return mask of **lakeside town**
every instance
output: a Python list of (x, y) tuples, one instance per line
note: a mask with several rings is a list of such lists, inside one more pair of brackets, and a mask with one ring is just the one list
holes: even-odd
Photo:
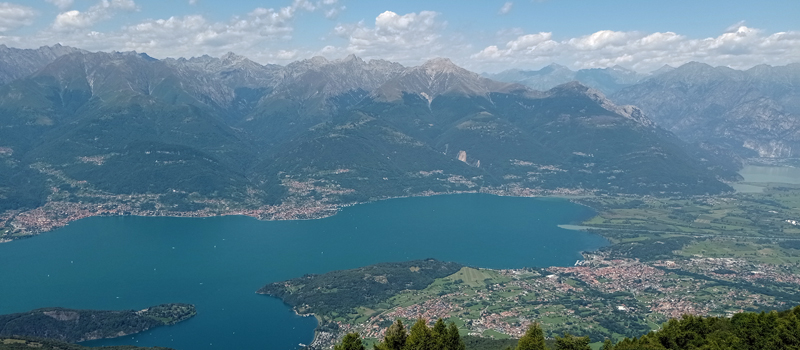
[[(19, 210), (11, 210), (0, 213), (0, 243), (31, 236), (63, 227), (73, 221), (96, 216), (208, 217), (234, 215), (248, 216), (260, 220), (299, 220), (324, 218), (335, 215), (341, 208), (361, 203), (342, 200), (342, 196), (354, 193), (354, 189), (344, 188), (332, 180), (309, 178), (300, 181), (287, 174), (280, 184), (287, 190), (287, 195), (279, 204), (267, 205), (258, 199), (259, 190), (249, 189), (245, 198), (236, 199), (226, 198), (208, 198), (195, 193), (188, 193), (176, 190), (166, 194), (154, 193), (115, 194), (99, 190), (86, 181), (73, 179), (48, 164), (36, 163), (32, 167), (48, 177), (52, 184), (46, 203), (38, 208)], [(481, 193), (505, 196), (530, 197), (559, 196), (579, 196), (590, 194), (582, 189), (557, 188), (549, 190), (526, 188), (519, 184), (508, 185), (501, 188), (479, 187), (465, 177), (443, 173), (441, 169), (410, 174), (410, 177), (429, 177), (433, 180), (467, 188), (466, 190), (437, 191), (428, 190), (417, 193), (410, 193), (405, 197), (421, 197), (448, 194)], [(171, 193), (185, 197), (187, 202), (200, 208), (192, 210), (179, 210), (174, 203), (165, 203), (163, 198)], [(102, 165), (105, 157), (82, 157), (79, 161)], [(337, 169), (315, 174), (320, 176), (349, 173), (350, 169)], [(389, 199), (397, 197), (386, 197), (378, 199)]]
[[(667, 320), (685, 315), (728, 316), (738, 312), (785, 308), (791, 306), (781, 288), (800, 289), (800, 277), (792, 272), (800, 266), (783, 266), (750, 262), (744, 259), (695, 257), (684, 259), (644, 262), (634, 259), (618, 259), (599, 253), (585, 253), (583, 259), (571, 267), (557, 267), (498, 270), (466, 268), (453, 275), (437, 280), (424, 290), (404, 291), (390, 299), (382, 309), (358, 308), (355, 314), (333, 318), (334, 327), (326, 326), (324, 331), (318, 331), (313, 348), (329, 348), (346, 332), (358, 332), (364, 339), (382, 339), (385, 325), (399, 318), (409, 324), (420, 318), (433, 322), (440, 318), (457, 323), (462, 334), (504, 339), (521, 336), (532, 322), (540, 322), (548, 337), (569, 333), (581, 336), (590, 336), (594, 342), (607, 338), (617, 339), (639, 335), (658, 328)], [(778, 281), (781, 286), (771, 286)]]

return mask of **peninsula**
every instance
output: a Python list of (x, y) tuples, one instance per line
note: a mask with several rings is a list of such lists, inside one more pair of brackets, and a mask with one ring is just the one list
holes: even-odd
[(140, 310), (110, 311), (79, 310), (60, 308), (44, 308), (21, 313), (0, 315), (0, 337), (32, 337), (74, 343), (99, 339), (120, 337), (145, 331), (155, 327), (170, 325), (186, 320), (196, 315), (196, 310), (194, 306), (189, 304), (164, 304)]

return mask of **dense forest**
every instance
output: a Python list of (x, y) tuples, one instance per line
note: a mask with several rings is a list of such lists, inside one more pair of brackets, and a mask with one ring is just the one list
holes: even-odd
[[(660, 330), (648, 333), (638, 338), (625, 338), (615, 344), (607, 338), (602, 346), (601, 350), (680, 350), (687, 349), (730, 350), (789, 350), (800, 349), (800, 305), (792, 309), (779, 312), (775, 311), (758, 313), (750, 312), (739, 313), (730, 318), (722, 317), (706, 317), (686, 315), (679, 319), (673, 319), (664, 324)], [(462, 338), (455, 340), (454, 334), (459, 334), (456, 327), (453, 323), (445, 330), (444, 322), (439, 318), (431, 331), (424, 320), (420, 319), (413, 325), (408, 335), (400, 320), (387, 329), (383, 342), (377, 344), (374, 349), (383, 350), (500, 350), (506, 349), (523, 350), (591, 350), (589, 337), (578, 337), (565, 333), (563, 337), (557, 337), (553, 340), (546, 340), (543, 331), (538, 323), (531, 324), (524, 336), (517, 341), (509, 340), (478, 340), (473, 337)], [(351, 333), (344, 338), (342, 343), (336, 346), (335, 350), (364, 350), (359, 334)]]
[(790, 349), (800, 349), (800, 305), (792, 309), (780, 312), (773, 311), (757, 313), (751, 312), (739, 313), (730, 318), (720, 317), (703, 317), (687, 315), (679, 320), (673, 319), (663, 325), (661, 329), (647, 334), (639, 338), (625, 339), (607, 349), (622, 350), (631, 350), (644, 349), (648, 350), (679, 349), (761, 350)]

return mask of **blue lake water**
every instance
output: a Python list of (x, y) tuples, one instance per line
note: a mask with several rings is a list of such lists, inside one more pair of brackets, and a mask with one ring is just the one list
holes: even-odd
[[(738, 173), (744, 178), (743, 182), (759, 184), (775, 183), (800, 184), (800, 168), (784, 166), (766, 166), (746, 165)], [(737, 192), (744, 193), (759, 193), (763, 192), (765, 187), (757, 185), (741, 183), (735, 183), (731, 185)]]
[(246, 217), (187, 218), (95, 217), (74, 222), (64, 228), (32, 238), (0, 245), (0, 314), (11, 313), (52, 306), (86, 309), (141, 309), (152, 305), (175, 302), (191, 303), (197, 305), (198, 315), (188, 321), (127, 337), (89, 342), (85, 346), (114, 345), (164, 346), (181, 350), (212, 349), (293, 349), (312, 341), (316, 320), (297, 316), (279, 300), (254, 293), (263, 285), (308, 274), (359, 267), (380, 262), (430, 258), (489, 268), (515, 268), (535, 266), (571, 265), (580, 258), (580, 251), (594, 250), (609, 243), (604, 238), (589, 233), (558, 228), (559, 224), (579, 223), (595, 214), (589, 209), (564, 200), (503, 197), (487, 195), (453, 195), (430, 197), (395, 199), (345, 208), (336, 216), (318, 220), (265, 222)]

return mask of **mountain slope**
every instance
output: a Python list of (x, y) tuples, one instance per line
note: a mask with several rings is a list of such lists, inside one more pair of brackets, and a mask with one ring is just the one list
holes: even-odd
[(792, 157), (800, 154), (800, 84), (800, 63), (781, 67), (758, 66), (746, 71), (739, 71), (724, 67), (712, 67), (705, 64), (693, 62), (619, 91), (613, 95), (612, 99), (621, 103), (632, 103), (642, 108), (655, 122), (689, 142), (696, 143), (706, 143), (714, 147), (730, 150), (742, 156), (779, 157)]
[(64, 55), (77, 52), (82, 52), (82, 50), (64, 46), (57, 44), (53, 46), (44, 46), (37, 49), (22, 49), (10, 48), (5, 45), (0, 44), (0, 77), (0, 85), (6, 84), (14, 80), (26, 77), (34, 73)]
[(514, 189), (535, 188), (553, 191), (565, 188), (635, 193), (704, 193), (728, 190), (716, 177), (736, 178), (735, 170), (726, 164), (703, 159), (688, 146), (668, 132), (658, 128), (636, 108), (615, 106), (598, 92), (577, 83), (564, 84), (545, 93), (532, 91), (518, 85), (495, 82), (459, 68), (446, 61), (437, 60), (407, 70), (376, 90), (356, 106), (297, 136), (290, 146), (266, 163), (262, 174), (280, 175), (301, 181), (320, 181), (320, 174), (337, 171), (336, 183), (363, 195), (360, 199), (376, 198), (382, 192), (389, 195), (407, 195), (427, 188), (432, 191), (466, 191), (484, 187)]
[[(56, 172), (69, 179), (87, 182), (92, 188), (108, 195), (139, 193), (163, 193), (174, 191), (214, 196), (234, 197), (243, 193), (248, 182), (243, 173), (252, 153), (241, 133), (227, 125), (215, 110), (183, 88), (184, 84), (168, 65), (147, 56), (133, 53), (76, 53), (63, 56), (29, 78), (18, 80), (0, 89), (0, 120), (4, 126), (0, 131), (0, 138), (10, 143), (14, 159), (21, 164), (19, 171), (37, 164), (40, 171)], [(81, 193), (74, 184), (61, 189)]]
[(735, 179), (733, 169), (704, 151), (693, 148), (656, 126), (635, 107), (614, 105), (599, 92), (578, 83), (564, 84), (543, 93), (518, 84), (497, 82), (464, 69), (445, 59), (434, 59), (414, 68), (379, 60), (366, 62), (354, 56), (332, 61), (317, 57), (285, 66), (263, 66), (236, 55), (160, 61), (144, 54), (75, 52), (61, 56), (33, 74), (0, 87), (0, 208), (24, 210), (0, 218), (16, 227), (46, 227), (85, 215), (132, 213), (144, 215), (207, 215), (236, 212), (261, 217), (313, 217), (338, 205), (397, 196), (474, 191), (519, 195), (555, 193), (591, 193), (704, 194), (730, 190), (717, 179)]

